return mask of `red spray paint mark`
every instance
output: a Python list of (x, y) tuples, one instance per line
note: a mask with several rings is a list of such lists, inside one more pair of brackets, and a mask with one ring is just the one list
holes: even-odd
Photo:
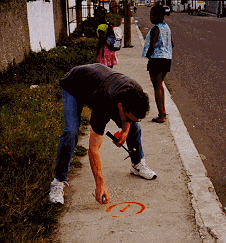
[(129, 203), (128, 205), (119, 211), (124, 212), (130, 207), (132, 206), (130, 205)]
[[(135, 202), (121, 202), (123, 203), (119, 203), (111, 206), (106, 209), (106, 212), (110, 212), (112, 208), (116, 207), (118, 205), (122, 204), (126, 204), (128, 205), (119, 211), (124, 212), (128, 209), (128, 208), (132, 206), (132, 204), (136, 204), (140, 206), (141, 209), (135, 213), (133, 214), (139, 214), (143, 212), (146, 208), (145, 205), (141, 204), (143, 203)], [(111, 216), (114, 217), (126, 217), (124, 216)], [(132, 215), (128, 215), (126, 216), (130, 216)]]

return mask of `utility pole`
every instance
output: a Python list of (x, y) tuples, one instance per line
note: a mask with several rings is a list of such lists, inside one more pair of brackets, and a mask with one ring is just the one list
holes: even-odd
[(87, 5), (88, 17), (92, 16), (91, 15), (91, 8), (90, 10), (91, 4), (91, 0), (87, 0)]
[(225, 14), (225, 3), (226, 2), (222, 1), (222, 17), (226, 17)]
[(131, 0), (124, 0), (124, 46), (125, 48), (130, 47), (132, 47), (131, 42), (131, 19), (130, 12)]
[(217, 17), (220, 18), (221, 16), (221, 1), (218, 1), (218, 12)]
[(77, 27), (78, 29), (81, 25), (82, 21), (82, 0), (76, 0), (76, 15)]

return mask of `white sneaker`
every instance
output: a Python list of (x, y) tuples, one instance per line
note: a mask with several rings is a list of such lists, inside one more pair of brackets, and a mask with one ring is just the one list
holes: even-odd
[(145, 163), (145, 159), (141, 159), (140, 163), (136, 164), (138, 165), (133, 165), (132, 163), (131, 173), (135, 175), (138, 175), (145, 178), (146, 179), (155, 179), (157, 177), (156, 173), (149, 168)]
[(64, 204), (64, 190), (63, 192), (64, 186), (65, 188), (64, 182), (62, 182), (58, 181), (55, 177), (54, 180), (51, 182), (50, 187), (50, 189), (49, 198), (50, 202), (56, 203), (54, 204), (59, 203)]

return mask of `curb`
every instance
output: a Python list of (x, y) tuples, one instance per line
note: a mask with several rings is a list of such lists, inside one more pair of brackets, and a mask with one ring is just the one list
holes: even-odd
[[(199, 231), (202, 242), (209, 242), (226, 243), (226, 215), (224, 214), (222, 205), (219, 200), (214, 188), (213, 184), (207, 176), (207, 172), (203, 164), (199, 154), (185, 126), (179, 111), (177, 107), (172, 99), (170, 93), (163, 82), (164, 90), (165, 90), (166, 108), (168, 112), (168, 119), (170, 126), (170, 130), (174, 138), (175, 143), (178, 149), (179, 154), (183, 165), (190, 182), (188, 182), (188, 188), (191, 195), (191, 200), (192, 206), (195, 212), (196, 223), (198, 226)], [(134, 21), (136, 27), (137, 33), (141, 42), (141, 45), (144, 46), (144, 39), (140, 30), (137, 24), (138, 21)]]

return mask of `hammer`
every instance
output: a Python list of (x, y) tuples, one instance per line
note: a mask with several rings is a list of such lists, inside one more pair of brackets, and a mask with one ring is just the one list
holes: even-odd
[[(134, 147), (133, 151), (128, 150), (124, 145), (122, 145), (120, 146), (130, 154), (123, 160), (127, 160), (126, 159), (133, 156), (135, 154), (133, 153), (137, 151), (136, 150)], [(109, 138), (111, 138), (115, 143), (116, 141), (116, 143), (120, 140), (117, 138), (108, 131), (106, 134)]]

